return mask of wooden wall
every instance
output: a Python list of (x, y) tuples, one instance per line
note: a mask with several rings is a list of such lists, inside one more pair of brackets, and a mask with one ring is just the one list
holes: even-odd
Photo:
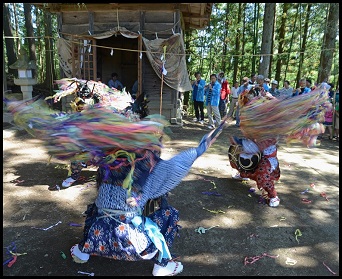
[[(137, 10), (133, 11), (115, 10), (111, 10), (108, 12), (100, 11), (86, 12), (88, 11), (66, 12), (59, 13), (59, 29), (64, 37), (68, 37), (68, 34), (89, 35), (89, 31), (93, 34), (101, 33), (119, 26), (127, 29), (136, 33), (140, 32), (142, 36), (150, 40), (157, 38), (168, 38), (175, 32), (181, 32), (180, 11), (149, 11)], [(160, 114), (160, 106), (162, 106), (162, 113), (171, 123), (175, 123), (176, 116), (178, 92), (163, 83), (162, 105), (160, 103), (161, 80), (154, 71), (145, 54), (142, 55), (142, 78), (143, 90), (150, 100), (149, 105), (150, 114)], [(98, 71), (102, 73), (103, 82), (107, 82), (112, 72), (117, 72), (119, 75), (119, 79), (127, 88), (129, 92), (138, 75), (138, 66), (139, 52), (119, 51), (114, 50), (114, 56), (109, 56), (110, 50), (97, 47), (97, 58)], [(138, 49), (137, 39), (120, 39), (113, 36), (111, 38), (98, 40), (96, 44), (129, 49)]]

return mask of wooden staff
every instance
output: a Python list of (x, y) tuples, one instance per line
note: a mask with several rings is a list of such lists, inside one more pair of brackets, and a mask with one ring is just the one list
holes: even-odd
[(165, 45), (164, 44), (163, 49), (164, 53), (163, 54), (162, 62), (161, 77), (161, 84), (160, 101), (160, 115), (162, 115), (162, 97), (163, 83), (163, 79), (164, 73), (163, 75), (165, 65), (166, 55), (166, 50), (167, 46)]
[(160, 115), (162, 115), (162, 97), (163, 83), (163, 75), (164, 77), (163, 73), (163, 69), (162, 67), (161, 80), (161, 84), (160, 99)]

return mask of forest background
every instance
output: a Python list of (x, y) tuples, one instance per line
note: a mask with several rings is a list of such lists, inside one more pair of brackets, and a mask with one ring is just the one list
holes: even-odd
[[(184, 32), (185, 52), (190, 79), (196, 71), (200, 71), (204, 79), (209, 80), (209, 74), (223, 71), (230, 84), (254, 73), (261, 74), (268, 78), (277, 80), (281, 89), (284, 80), (289, 80), (292, 86), (297, 88), (299, 79), (303, 77), (311, 79), (313, 84), (325, 81), (334, 84), (335, 89), (339, 83), (339, 3), (214, 3), (209, 25), (203, 30), (194, 29)], [(8, 67), (17, 61), (21, 48), (25, 49), (29, 55), (30, 59), (36, 61), (37, 68), (33, 74), (37, 79), (39, 87), (46, 88), (45, 95), (53, 95), (53, 80), (63, 78), (58, 59), (58, 52), (56, 48), (56, 41), (59, 35), (56, 15), (52, 14), (29, 3), (3, 3), (3, 52), (4, 92), (14, 88), (13, 78), (17, 76), (17, 71)], [(190, 92), (185, 92), (185, 101), (189, 98)], [(87, 3), (74, 3), (81, 8)]]

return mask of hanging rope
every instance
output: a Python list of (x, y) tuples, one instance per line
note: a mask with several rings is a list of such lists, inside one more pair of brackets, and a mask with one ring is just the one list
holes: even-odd
[[(220, 57), (253, 57), (270, 56), (274, 56), (292, 54), (294, 53), (298, 55), (305, 53), (309, 53), (309, 51), (305, 52), (301, 51), (295, 51), (293, 52), (274, 53), (272, 54), (234, 54), (220, 55)], [(135, 52), (143, 52), (145, 53), (149, 51), (147, 51), (134, 49), (121, 48), (109, 47), (96, 44), (91, 44), (90, 46), (92, 47), (103, 48), (105, 49), (126, 51)], [(4, 39), (11, 38), (24, 38), (22, 39), (31, 38), (37, 38), (35, 39), (45, 38), (60, 39), (55, 37), (47, 36), (23, 37), (24, 36), (3, 36)], [(191, 52), (188, 53), (184, 55), (191, 57), (189, 56), (193, 55), (197, 58), (199, 58), (208, 59), (203, 57), (202, 55)], [(329, 51), (335, 50), (335, 48), (330, 48), (328, 49), (323, 49), (319, 50), (320, 52)], [(76, 34), (72, 34), (60, 32), (60, 34), (66, 35), (69, 36), (74, 35)], [(165, 54), (169, 54), (183, 56), (184, 54), (167, 53)], [(185, 49), (185, 51), (192, 51), (189, 49)], [(161, 53), (159, 52), (150, 52), (153, 53)], [(73, 42), (77, 44), (79, 43), (77, 42)], [(310, 54), (312, 54), (312, 51), (310, 51)], [(47, 50), (50, 51), (54, 51), (52, 50)]]

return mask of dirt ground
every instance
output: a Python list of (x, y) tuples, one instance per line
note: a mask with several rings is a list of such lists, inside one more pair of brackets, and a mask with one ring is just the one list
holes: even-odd
[[(169, 202), (180, 211), (180, 237), (175, 240), (172, 252), (180, 257), (185, 269), (177, 276), (332, 276), (334, 271), (339, 276), (339, 142), (324, 139), (319, 147), (309, 149), (299, 145), (286, 146), (280, 142), (278, 154), (281, 171), (280, 181), (275, 185), (281, 200), (279, 207), (271, 208), (259, 202), (260, 191), (251, 192), (250, 188), (256, 186), (254, 181), (243, 182), (232, 179), (233, 170), (229, 164), (227, 153), (229, 144), (228, 137), (233, 134), (240, 135), (240, 130), (234, 126), (235, 122), (231, 122), (209, 150), (195, 162), (190, 172), (170, 194)], [(81, 180), (72, 187), (58, 191), (48, 191), (49, 186), (60, 185), (67, 174), (67, 163), (53, 159), (47, 166), (48, 157), (40, 139), (33, 138), (25, 132), (15, 129), (8, 114), (4, 112), (3, 149), (3, 261), (10, 258), (6, 248), (15, 243), (17, 253), (28, 253), (19, 256), (12, 266), (3, 265), (3, 276), (84, 276), (77, 271), (93, 273), (97, 276), (151, 276), (153, 265), (152, 261), (123, 262), (93, 256), (86, 264), (77, 264), (72, 261), (69, 251), (70, 247), (79, 241), (82, 235), (82, 227), (71, 226), (70, 223), (83, 224), (84, 218), (82, 214), (89, 203), (93, 202), (96, 195), (94, 176), (96, 172), (95, 168), (84, 169)], [(171, 140), (161, 155), (165, 159), (188, 147), (196, 146), (203, 135), (209, 131), (206, 126), (191, 122), (190, 117), (184, 119), (183, 126), (171, 126)], [(195, 228), (217, 226), (203, 234), (196, 233)], [(215, 192), (219, 195), (208, 195), (204, 192)], [(33, 228), (50, 228), (45, 231)], [(65, 260), (61, 255), (61, 251), (67, 256)], [(320, 195), (323, 191), (328, 199)], [(249, 263), (244, 265), (246, 257)]]

